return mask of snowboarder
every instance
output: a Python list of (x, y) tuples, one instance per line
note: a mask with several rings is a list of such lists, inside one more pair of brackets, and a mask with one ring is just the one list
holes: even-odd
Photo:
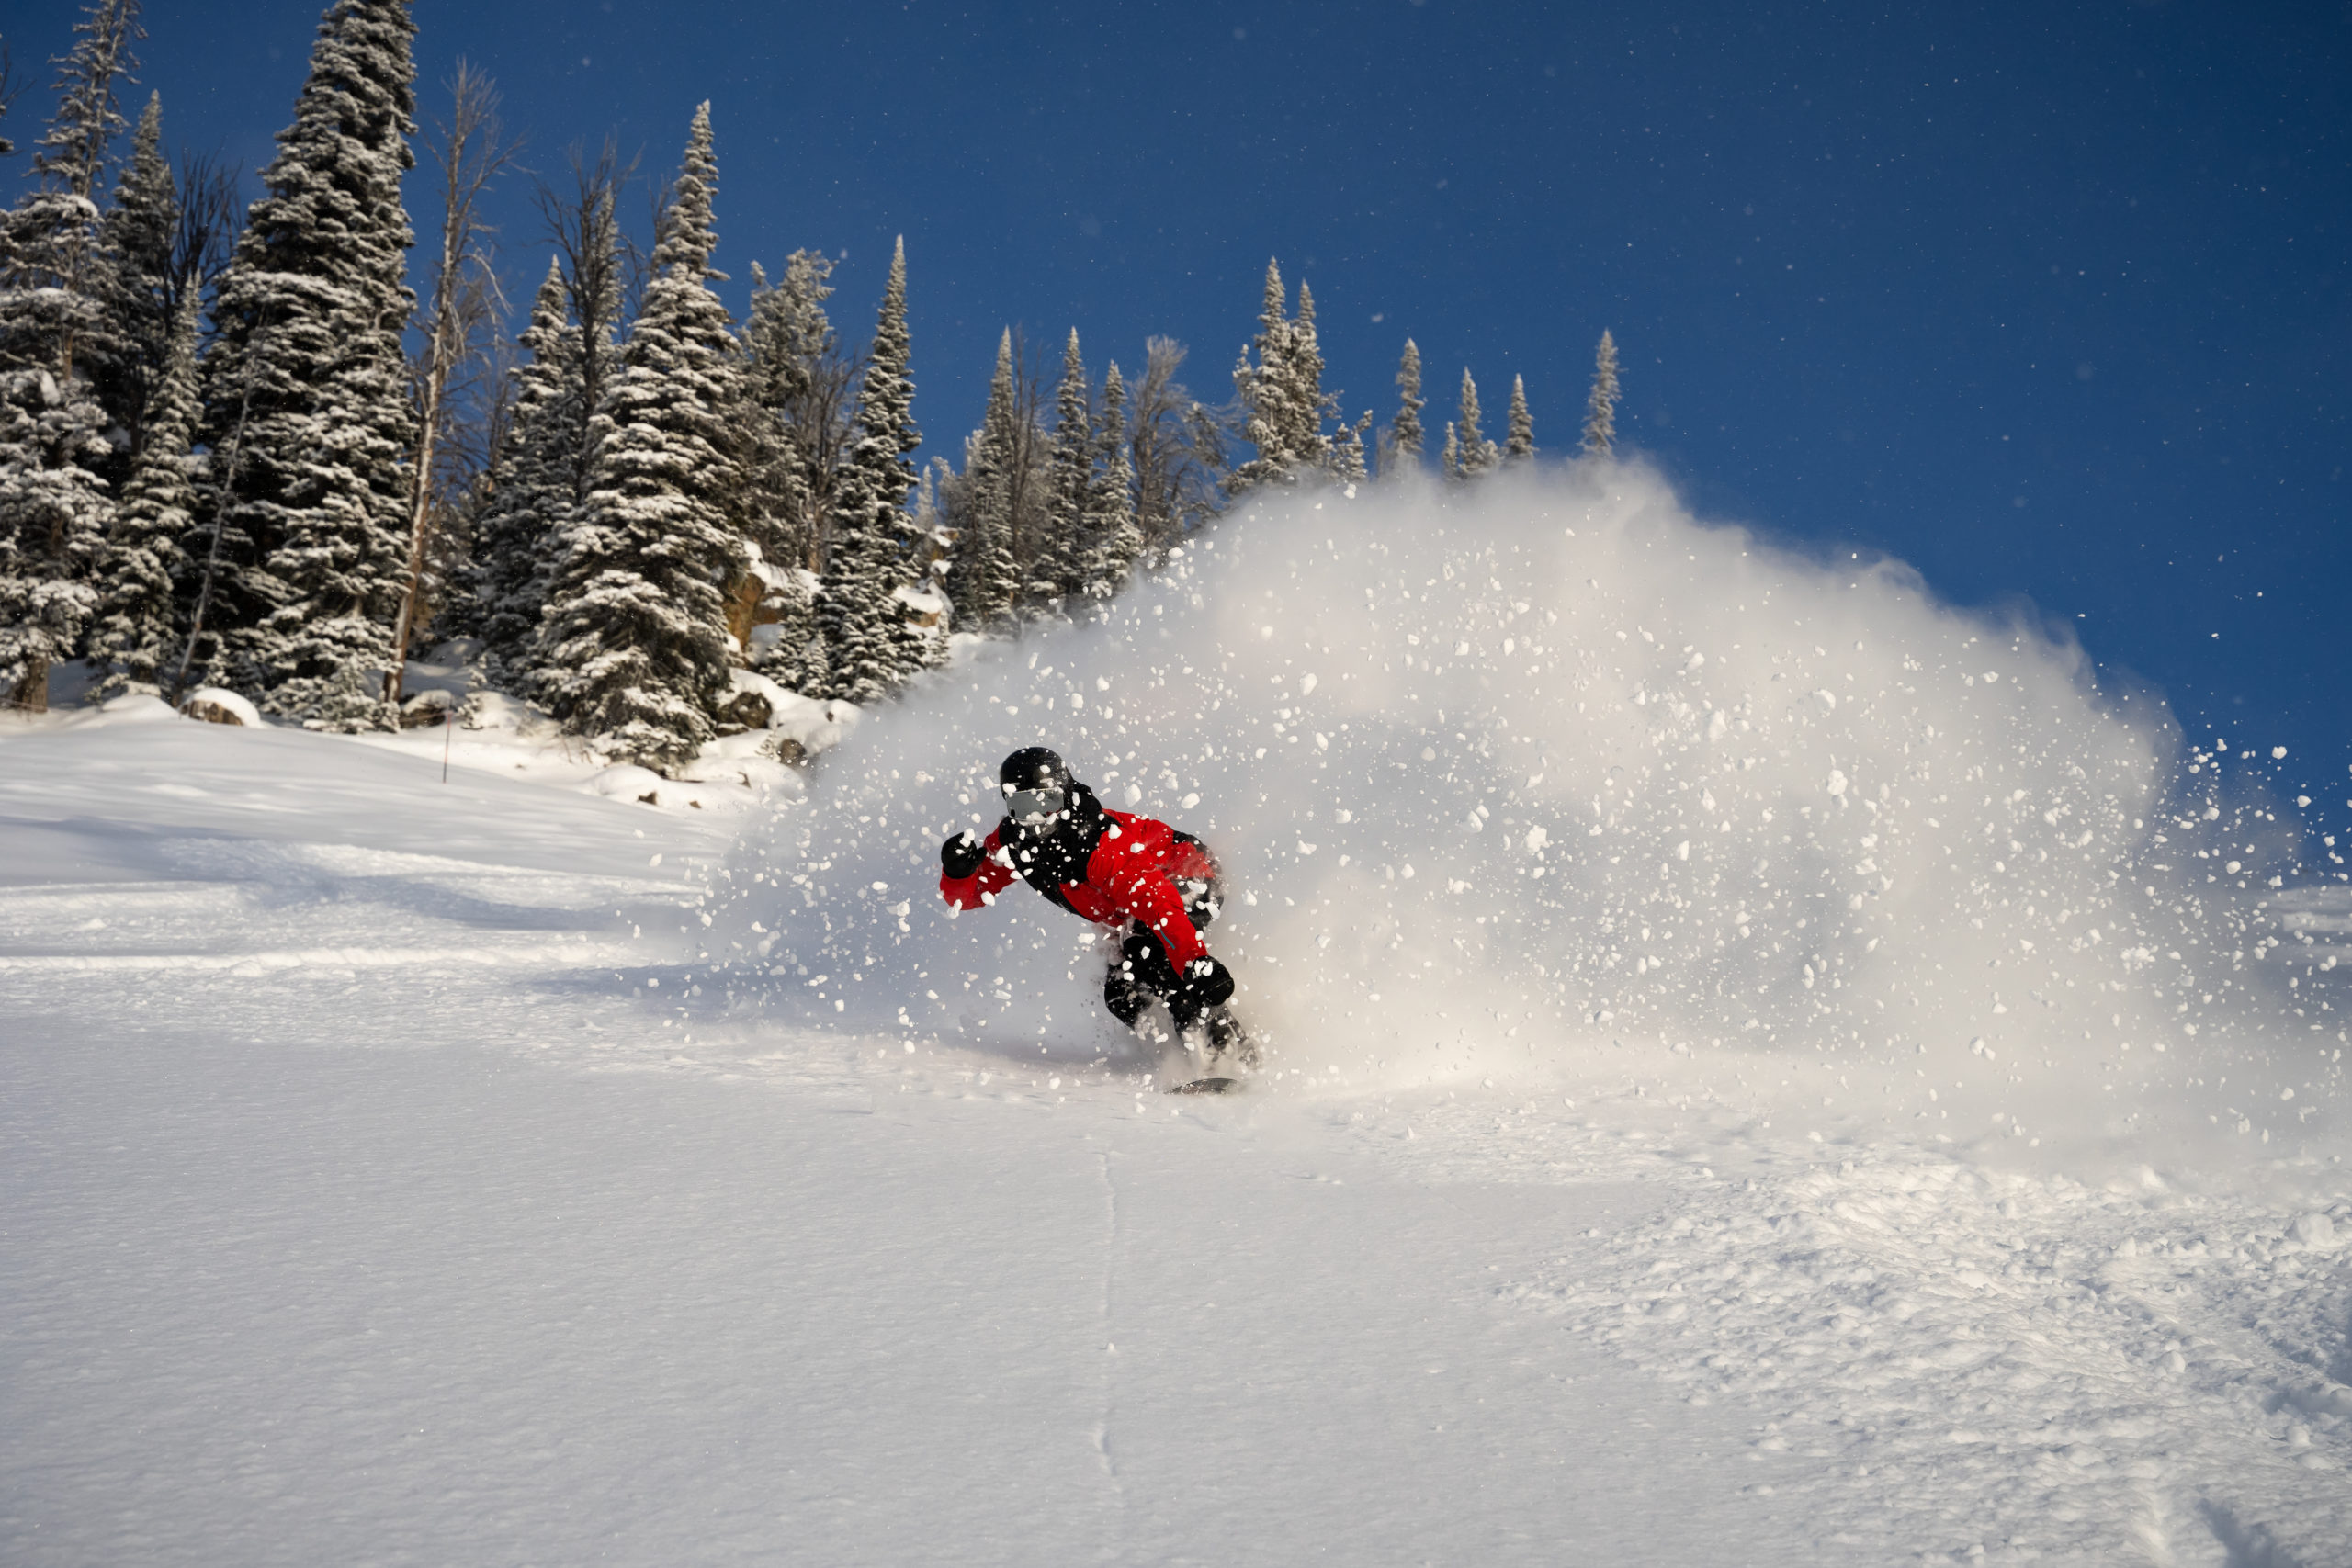
[(1156, 997), (1163, 999), (1185, 1048), (1210, 1073), (1220, 1063), (1254, 1067), (1258, 1054), (1227, 1006), (1236, 986), (1227, 968), (1207, 953), (1200, 934), (1222, 907), (1222, 885), (1216, 862), (1198, 839), (1149, 818), (1107, 809), (1049, 748), (1029, 746), (1005, 758), (999, 773), (1007, 814), (982, 841), (967, 829), (947, 840), (941, 850), (943, 897), (958, 909), (979, 909), (1019, 877), (1053, 902), (1090, 921), (1123, 932), (1104, 982), (1104, 1004), (1132, 1030)]

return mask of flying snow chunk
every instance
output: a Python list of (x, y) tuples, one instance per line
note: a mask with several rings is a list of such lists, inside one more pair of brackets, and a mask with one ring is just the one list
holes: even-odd
[(1847, 793), (1849, 786), (1849, 780), (1842, 771), (1832, 769), (1826, 785), (1828, 794), (1835, 797), (1843, 797)]
[(1547, 830), (1539, 825), (1530, 829), (1525, 839), (1526, 849), (1531, 852), (1540, 852), (1549, 844), (1550, 837)]
[(2284, 760), (2288, 754), (2287, 748), (2280, 746), (2274, 746), (2272, 750), (2273, 760)]

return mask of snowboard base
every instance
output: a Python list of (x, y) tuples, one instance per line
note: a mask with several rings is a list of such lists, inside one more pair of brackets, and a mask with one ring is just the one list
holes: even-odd
[(1166, 1091), (1174, 1094), (1222, 1094), (1235, 1091), (1240, 1088), (1240, 1079), (1222, 1077), (1209, 1077), (1172, 1086)]

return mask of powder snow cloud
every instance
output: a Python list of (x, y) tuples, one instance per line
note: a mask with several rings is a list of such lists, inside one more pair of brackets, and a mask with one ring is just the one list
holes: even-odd
[(1302, 490), (1259, 500), (1092, 620), (990, 644), (869, 718), (855, 745), (826, 761), (808, 804), (786, 809), (739, 854), (722, 931), (781, 999), (816, 987), (842, 1023), (1022, 1051), (1117, 1053), (1126, 1043), (1098, 1004), (1102, 960), (1079, 922), (1017, 888), (994, 908), (955, 920), (935, 894), (937, 841), (956, 826), (991, 823), (995, 763), (1018, 745), (1052, 744), (1114, 805), (1165, 818), (1205, 837), (1226, 864), (1232, 897), (1210, 942), (1234, 967), (1281, 1082), (1415, 1083), (1477, 1074), (1826, 1097), (1832, 1109), (1961, 1136), (2120, 1132), (2188, 1103), (2268, 1133), (2294, 1133), (2341, 1081), (2342, 1016), (2293, 1018), (2245, 913), (2282, 835), (2207, 865), (2184, 840), (2221, 828), (2180, 808), (2174, 722), (2147, 694), (2099, 692), (2072, 636), (2021, 612), (1992, 616), (1939, 604), (1911, 569), (1887, 559), (1806, 558), (1693, 517), (1659, 477), (1635, 465), (1582, 464), (1521, 470), (1465, 490), (1414, 485)]

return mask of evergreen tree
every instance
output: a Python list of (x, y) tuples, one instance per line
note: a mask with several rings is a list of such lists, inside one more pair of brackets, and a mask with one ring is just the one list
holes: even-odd
[(1106, 368), (1102, 414), (1094, 432), (1095, 460), (1091, 466), (1084, 536), (1087, 545), (1084, 574), (1089, 593), (1098, 598), (1108, 599), (1124, 589), (1145, 544), (1137, 520), (1126, 427), (1125, 383), (1115, 360)]
[(516, 371), (511, 428), (492, 473), (490, 499), (475, 536), (475, 623), (504, 679), (525, 691), (536, 684), (537, 634), (573, 504), (577, 469), (577, 408), (584, 394), (567, 316), (567, 290), (560, 263), (553, 258), (517, 343), (527, 357)]
[(322, 19), (303, 88), (217, 293), (214, 349), (205, 357), (207, 444), (220, 448), (242, 423), (241, 453), (220, 506), (220, 568), (208, 629), (220, 634), (211, 674), (257, 695), (266, 709), (330, 729), (390, 728), (397, 722), (381, 682), (394, 657), (391, 628), (403, 589), (415, 430), (401, 334), (414, 300), (403, 275), (413, 236), (401, 196), (401, 177), (413, 164), (413, 23), (406, 0), (336, 0)]
[(811, 510), (816, 491), (809, 445), (804, 442), (799, 415), (806, 408), (819, 362), (832, 347), (833, 334), (821, 305), (832, 290), (824, 282), (825, 259), (800, 251), (788, 258), (785, 279), (774, 285), (755, 262), (750, 310), (744, 324), (746, 411), (742, 420), (743, 458), (753, 537), (766, 561), (781, 567), (799, 567), (810, 561), (815, 542)]
[(1441, 456), (1441, 472), (1448, 480), (1457, 480), (1463, 477), (1460, 468), (1460, 448), (1454, 422), (1448, 422), (1445, 428), (1445, 435)]
[(1046, 540), (1036, 567), (1032, 592), (1041, 600), (1066, 600), (1082, 592), (1085, 585), (1088, 550), (1087, 529), (1095, 457), (1090, 406), (1091, 401), (1077, 330), (1073, 327), (1067, 342), (1057, 402), (1057, 420), (1049, 449)]
[(543, 614), (547, 695), (571, 732), (589, 737), (608, 755), (667, 772), (690, 760), (714, 732), (710, 713), (729, 688), (729, 648), (722, 586), (748, 559), (726, 507), (739, 491), (728, 419), (741, 402), (741, 363), (728, 312), (711, 288), (716, 175), (708, 103), (697, 107), (641, 307), (622, 353), (620, 368), (593, 422), (595, 469), (586, 503), (567, 530), (564, 556)]
[(14, 706), (46, 709), (49, 666), (77, 653), (97, 598), (95, 578), (115, 508), (105, 473), (113, 465), (105, 411), (92, 393), (89, 374), (109, 353), (99, 278), (98, 213), (94, 197), (107, 146), (124, 123), (117, 104), (117, 82), (134, 66), (129, 47), (140, 36), (133, 0), (94, 0), (76, 28), (81, 39), (60, 65), (59, 107), (35, 152), (38, 187), (7, 215), (0, 241), (0, 680), (7, 681)]
[(1404, 347), (1396, 379), (1400, 396), (1398, 410), (1391, 423), (1382, 454), (1382, 478), (1388, 478), (1392, 465), (1418, 466), (1422, 457), (1424, 434), (1419, 413), (1425, 403), (1421, 394), (1421, 360), (1416, 343), (1408, 338)]
[(1463, 372), (1458, 419), (1456, 423), (1457, 448), (1453, 466), (1453, 474), (1464, 481), (1480, 478), (1499, 464), (1500, 453), (1495, 444), (1483, 438), (1479, 426), (1480, 410), (1476, 386), (1468, 369)]
[(1012, 547), (1013, 459), (1016, 438), (1012, 332), (1003, 333), (983, 423), (968, 446), (965, 475), (966, 506), (947, 584), (957, 626), (976, 630), (992, 629), (1012, 615), (1017, 582)]
[[(96, 598), (94, 579), (115, 507), (96, 469), (109, 457), (101, 412), (84, 384), (59, 376), (51, 353), (56, 340), (50, 333), (8, 333), (0, 341), (0, 680), (7, 682), (11, 705), (36, 711), (46, 710), (49, 667), (75, 656)], [(16, 314), (17, 290), (0, 297), (0, 316)]]
[(1367, 410), (1354, 425), (1340, 425), (1331, 441), (1330, 470), (1334, 479), (1343, 483), (1351, 483), (1367, 479), (1363, 439), (1371, 425), (1374, 415)]
[(1286, 444), (1295, 464), (1328, 468), (1331, 457), (1331, 441), (1321, 430), (1325, 417), (1337, 415), (1336, 399), (1327, 397), (1322, 387), (1324, 367), (1316, 323), (1314, 300), (1308, 285), (1301, 281), (1298, 314), (1291, 325), (1289, 347), (1283, 363), (1290, 389), (1283, 401), (1293, 422)]
[(1604, 330), (1597, 346), (1596, 369), (1589, 401), (1589, 412), (1583, 433), (1583, 446), (1587, 453), (1604, 457), (1613, 455), (1614, 411), (1619, 396), (1616, 348), (1610, 332)]
[(110, 479), (127, 479), (145, 441), (144, 421), (175, 351), (179, 289), (175, 288), (174, 259), (181, 208), (171, 168), (162, 152), (160, 94), (151, 95), (134, 134), (131, 154), (120, 172), (113, 202), (99, 220), (100, 286), (107, 354), (89, 368), (95, 389), (112, 428), (121, 433)]
[(788, 560), (782, 563), (770, 563), (771, 583), (765, 602), (775, 615), (773, 638), (752, 657), (752, 669), (797, 692), (818, 694), (831, 690), (830, 669), (818, 608), (819, 580), (813, 572)]
[(1289, 365), (1295, 333), (1288, 315), (1287, 294), (1276, 260), (1270, 259), (1265, 281), (1259, 331), (1238, 362), (1234, 373), (1237, 400), (1242, 413), (1242, 436), (1255, 447), (1255, 456), (1228, 476), (1227, 494), (1237, 495), (1263, 484), (1291, 482), (1299, 455), (1292, 450), (1293, 436), (1303, 420), (1291, 404), (1296, 382)]
[(198, 473), (203, 465), (191, 449), (200, 409), (197, 387), (198, 297), (192, 290), (182, 295), (175, 315), (173, 345), (141, 421), (144, 434), (106, 541), (101, 567), (98, 614), (90, 639), (90, 658), (113, 669), (98, 689), (109, 695), (133, 683), (155, 685), (178, 648), (181, 632), (175, 589), (189, 565), (181, 543), (193, 531)]
[(1535, 449), (1531, 418), (1527, 404), (1522, 377), (1516, 375), (1509, 407), (1507, 440), (1503, 449), (1504, 460), (1515, 463), (1532, 458)]
[(833, 692), (854, 702), (868, 703), (895, 691), (920, 666), (899, 589), (909, 584), (912, 524), (903, 509), (918, 478), (907, 457), (922, 444), (912, 415), (903, 238), (897, 243), (871, 351), (857, 397), (855, 439), (837, 488), (834, 533), (820, 607)]

